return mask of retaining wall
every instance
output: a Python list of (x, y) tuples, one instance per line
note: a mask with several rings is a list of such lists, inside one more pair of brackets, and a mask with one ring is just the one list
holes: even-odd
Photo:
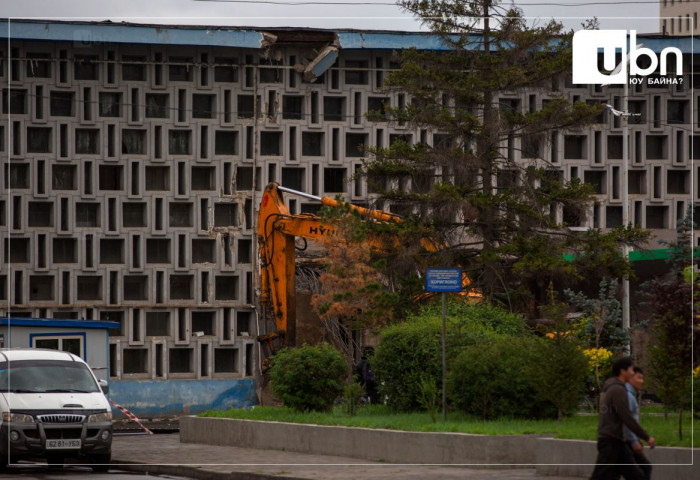
[[(556, 476), (588, 477), (592, 471), (596, 456), (596, 445), (594, 441), (560, 440), (538, 435), (480, 435), (456, 433), (430, 433), (286, 423), (186, 416), (180, 419), (180, 442), (236, 446), (252, 448), (282, 450), (324, 455), (342, 456), (393, 463), (499, 466), (515, 465), (530, 466), (537, 469), (538, 476)], [(647, 455), (654, 465), (654, 477), (678, 480), (697, 480), (700, 476), (700, 449), (661, 447), (653, 450), (647, 450)], [(697, 464), (692, 466), (694, 452)]]
[(531, 435), (514, 435), (504, 436), (433, 433), (420, 433), (378, 429), (357, 428), (214, 418), (199, 418), (190, 416), (180, 418), (180, 442), (238, 446), (251, 448), (272, 449), (327, 455), (342, 456), (393, 463), (501, 465), (511, 463), (519, 464), (531, 463), (536, 456), (536, 443)]

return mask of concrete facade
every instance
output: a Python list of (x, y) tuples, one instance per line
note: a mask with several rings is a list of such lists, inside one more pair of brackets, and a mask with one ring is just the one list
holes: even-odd
[[(239, 380), (252, 378), (257, 373), (257, 298), (256, 210), (264, 184), (272, 181), (316, 195), (343, 195), (348, 201), (392, 211), (392, 202), (378, 203), (363, 179), (352, 177), (362, 163), (365, 145), (386, 146), (397, 140), (433, 144), (442, 140), (441, 133), (367, 118), (367, 110), (380, 110), (384, 101), (396, 107), (410, 103), (407, 94), (383, 91), (385, 77), (395, 65), (392, 50), (404, 48), (445, 49), (433, 36), (412, 33), (175, 27), (76, 23), (16, 21), (0, 23), (0, 37), (10, 37), (0, 48), (3, 115), (0, 119), (0, 154), (3, 164), (0, 186), (0, 288), (1, 314), (23, 317), (108, 320), (120, 324), (109, 332), (110, 379), (114, 381)], [(694, 66), (689, 39), (648, 37), (644, 46), (656, 50), (675, 45), (687, 53), (681, 85), (640, 84), (631, 88), (630, 109), (641, 114), (631, 126), (630, 196), (632, 220), (661, 238), (673, 239), (675, 222), (700, 195), (692, 183), (694, 158), (700, 157), (698, 96), (690, 87)], [(508, 159), (520, 165), (543, 165), (566, 180), (579, 179), (596, 187), (596, 202), (585, 216), (574, 219), (558, 205), (551, 205), (551, 216), (572, 226), (610, 228), (621, 224), (622, 131), (619, 119), (607, 114), (588, 128), (527, 138), (515, 135), (501, 145)], [(498, 100), (502, 108), (534, 113), (553, 96), (563, 95), (574, 101), (609, 103), (620, 110), (622, 88), (572, 85), (566, 77), (528, 92), (504, 92)], [(305, 81), (295, 65), (308, 65), (325, 46), (338, 46), (338, 60), (313, 83)], [(316, 212), (318, 205), (287, 195), (290, 212)], [(506, 167), (499, 182), (525, 182)]]
[(700, 8), (696, 2), (688, 0), (660, 0), (660, 31), (665, 35), (694, 35), (698, 33), (698, 15)]

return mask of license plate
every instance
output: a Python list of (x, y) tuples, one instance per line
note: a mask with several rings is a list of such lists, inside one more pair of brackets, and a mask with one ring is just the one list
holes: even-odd
[(57, 439), (53, 440), (48, 438), (46, 441), (46, 449), (77, 449), (81, 448), (81, 439)]

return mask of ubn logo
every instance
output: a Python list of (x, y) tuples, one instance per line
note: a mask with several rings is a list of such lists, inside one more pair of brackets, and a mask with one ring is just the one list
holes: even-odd
[[(654, 51), (648, 48), (639, 48), (636, 42), (636, 30), (629, 30), (629, 54), (626, 53), (627, 47), (627, 30), (581, 30), (574, 33), (573, 42), (573, 84), (623, 84), (628, 80), (627, 63), (629, 63), (629, 76), (646, 76), (656, 71), (659, 64), (659, 58)], [(667, 56), (672, 53), (676, 55), (676, 75), (682, 75), (682, 51), (675, 47), (667, 47), (660, 52), (660, 75), (667, 75)], [(601, 49), (603, 53), (603, 68), (610, 74), (602, 73), (598, 70), (598, 54)], [(638, 59), (644, 56), (649, 57), (650, 63), (648, 67), (643, 68), (638, 65)], [(622, 52), (622, 60), (618, 66), (616, 62), (616, 55), (618, 51)]]

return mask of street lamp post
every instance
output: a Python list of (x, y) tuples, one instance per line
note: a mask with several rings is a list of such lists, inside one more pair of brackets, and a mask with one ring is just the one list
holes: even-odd
[[(621, 118), (623, 129), (623, 157), (622, 180), (622, 222), (624, 227), (627, 228), (630, 222), (629, 213), (629, 186), (628, 182), (629, 164), (629, 76), (626, 77), (623, 87), (623, 109), (624, 113)], [(622, 327), (624, 332), (630, 332), (630, 296), (629, 275), (625, 274), (622, 280)], [(629, 247), (625, 242), (623, 245), (623, 255), (625, 262), (629, 262)], [(630, 355), (630, 342), (629, 339), (625, 346), (625, 354)]]
[[(630, 116), (640, 116), (640, 114), (633, 114), (629, 113), (629, 72), (628, 68), (629, 60), (629, 54), (625, 54), (621, 63), (617, 65), (611, 74), (616, 74), (624, 69), (625, 75), (623, 86), (623, 94), (622, 111), (616, 110), (610, 105), (605, 106), (616, 116), (621, 117), (623, 129), (623, 149), (622, 154), (623, 158), (622, 179), (622, 224), (626, 229), (629, 225), (630, 221), (629, 216), (629, 186), (628, 182), (629, 164), (629, 124), (628, 120)], [(622, 280), (622, 325), (623, 331), (629, 333), (630, 329), (630, 299), (629, 276), (625, 274)], [(623, 256), (625, 261), (629, 261), (629, 248), (625, 242), (623, 245)], [(629, 340), (625, 346), (625, 354), (630, 355), (630, 344)], [(643, 47), (643, 44), (636, 44), (637, 49)]]
[[(629, 171), (629, 117), (641, 115), (629, 113), (629, 77), (627, 77), (623, 86), (622, 112), (615, 109), (607, 103), (606, 108), (611, 111), (614, 115), (621, 118), (623, 130), (622, 159), (622, 224), (626, 228), (630, 225), (629, 211), (629, 185), (628, 181)], [(622, 280), (622, 327), (624, 331), (629, 333), (630, 329), (630, 296), (629, 275), (625, 274)], [(629, 261), (629, 247), (625, 242), (622, 247), (624, 260)], [(630, 344), (629, 340), (625, 346), (625, 354), (630, 355)]]

